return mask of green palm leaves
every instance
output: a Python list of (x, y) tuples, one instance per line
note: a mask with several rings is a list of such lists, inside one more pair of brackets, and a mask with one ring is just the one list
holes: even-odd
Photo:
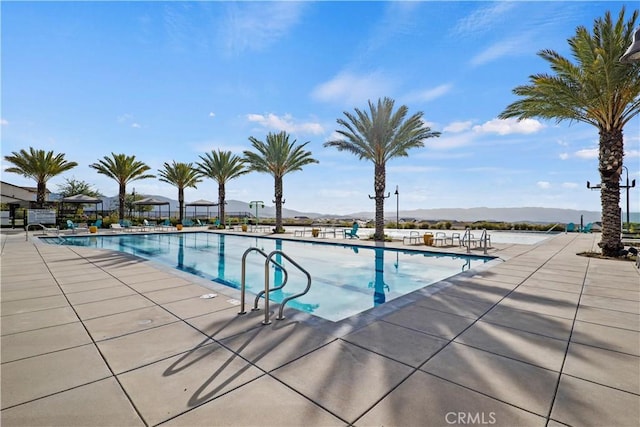
[(374, 163), (374, 185), (376, 209), (375, 219), (376, 229), (374, 236), (374, 240), (384, 240), (384, 192), (386, 184), (386, 162), (395, 157), (406, 157), (408, 149), (423, 147), (425, 139), (440, 136), (439, 132), (432, 131), (422, 120), (423, 113), (419, 112), (407, 118), (408, 109), (405, 105), (401, 106), (394, 112), (394, 101), (389, 98), (382, 98), (375, 104), (369, 101), (369, 111), (362, 111), (356, 108), (355, 113), (343, 112), (347, 119), (338, 119), (337, 123), (343, 128), (336, 131), (343, 138), (326, 142), (324, 147), (334, 147), (341, 151), (348, 151), (357, 156), (361, 160), (368, 160)]
[(603, 254), (615, 257), (623, 246), (620, 239), (619, 182), (623, 161), (623, 127), (640, 112), (640, 63), (624, 64), (619, 61), (632, 38), (638, 11), (634, 11), (630, 19), (625, 22), (625, 9), (622, 8), (615, 23), (608, 11), (603, 18), (595, 19), (592, 34), (583, 26), (578, 27), (574, 36), (568, 40), (574, 62), (552, 50), (543, 50), (537, 54), (547, 62), (554, 74), (537, 74), (530, 77), (530, 84), (516, 87), (513, 92), (521, 98), (506, 107), (499, 117), (523, 119), (537, 117), (559, 121), (567, 120), (587, 123), (599, 128), (599, 169), (601, 178), (602, 238), (600, 244)]
[(31, 147), (28, 152), (23, 149), (18, 152), (12, 152), (12, 154), (4, 157), (6, 161), (14, 165), (5, 169), (5, 171), (20, 174), (26, 177), (34, 179), (37, 183), (37, 202), (40, 206), (45, 202), (46, 184), (49, 179), (59, 174), (75, 167), (78, 163), (66, 161), (63, 154), (55, 154), (51, 151), (37, 150)]
[(160, 181), (168, 183), (178, 188), (179, 214), (179, 220), (182, 221), (184, 208), (184, 188), (197, 188), (196, 184), (202, 181), (201, 179), (202, 175), (198, 170), (194, 169), (192, 163), (174, 162), (171, 164), (165, 162), (163, 165), (163, 169), (158, 171)]
[(119, 154), (111, 153), (111, 157), (106, 156), (97, 162), (89, 166), (94, 169), (100, 174), (102, 174), (117, 181), (119, 185), (119, 215), (121, 219), (124, 218), (125, 206), (126, 185), (130, 182), (143, 179), (154, 178), (154, 175), (145, 173), (151, 168), (144, 163), (135, 159), (135, 156), (128, 156), (124, 154)]
[(266, 142), (261, 141), (253, 137), (249, 137), (249, 140), (252, 144), (254, 151), (244, 151), (245, 158), (249, 166), (249, 170), (271, 174), (274, 178), (274, 187), (276, 211), (276, 232), (283, 232), (282, 222), (283, 186), (283, 178), (287, 173), (302, 170), (303, 166), (314, 163), (318, 163), (318, 161), (312, 157), (312, 152), (305, 150), (305, 146), (310, 142), (296, 145), (297, 140), (289, 141), (290, 136), (283, 131), (278, 133), (269, 133), (266, 138)]
[(225, 210), (226, 184), (229, 180), (234, 179), (249, 172), (245, 165), (245, 160), (229, 151), (217, 150), (199, 157), (202, 161), (197, 163), (199, 172), (203, 175), (214, 180), (218, 183), (218, 199), (220, 216), (219, 220), (221, 225), (226, 225), (225, 218)]

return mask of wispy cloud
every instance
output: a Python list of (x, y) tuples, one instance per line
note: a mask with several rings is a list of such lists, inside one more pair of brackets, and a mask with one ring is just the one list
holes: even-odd
[(574, 154), (575, 157), (583, 159), (591, 159), (598, 158), (599, 152), (598, 148), (593, 148), (589, 149), (584, 149), (576, 151)]
[(364, 104), (369, 100), (374, 100), (380, 97), (388, 95), (394, 85), (391, 80), (380, 73), (372, 73), (364, 75), (358, 75), (348, 72), (342, 72), (330, 80), (317, 86), (310, 95), (315, 99), (320, 101), (337, 103), (351, 106)]
[(496, 24), (502, 24), (504, 20), (504, 15), (516, 6), (513, 2), (500, 2), (493, 3), (488, 6), (483, 6), (478, 8), (469, 15), (459, 20), (454, 27), (452, 31), (453, 35), (467, 37), (471, 38), (475, 37), (479, 34), (491, 31)]
[(537, 184), (538, 187), (542, 189), (547, 189), (551, 188), (551, 183), (547, 181), (538, 181)]
[(446, 132), (458, 133), (461, 132), (471, 129), (473, 122), (471, 121), (457, 121), (449, 124), (443, 128), (443, 131)]
[(324, 132), (324, 128), (318, 122), (307, 122), (297, 123), (291, 114), (286, 114), (280, 117), (272, 113), (264, 115), (262, 114), (248, 114), (246, 117), (248, 121), (256, 123), (267, 129), (290, 132), (291, 133), (301, 133), (320, 134)]
[(473, 132), (484, 133), (495, 133), (500, 135), (519, 134), (530, 134), (535, 133), (541, 130), (545, 127), (542, 123), (534, 119), (525, 119), (521, 120), (513, 119), (493, 119), (481, 125), (477, 125), (473, 127)]
[(1, 119), (0, 120), (0, 124), (1, 126), (5, 126), (9, 125), (9, 121), (3, 118)]
[(220, 29), (224, 45), (228, 53), (238, 54), (248, 50), (261, 50), (269, 46), (285, 36), (300, 20), (303, 11), (306, 6), (304, 2), (233, 2), (226, 5), (227, 17)]
[(506, 56), (520, 55), (525, 51), (530, 50), (522, 47), (524, 46), (528, 46), (532, 37), (529, 33), (518, 36), (509, 36), (508, 39), (499, 41), (491, 45), (470, 59), (470, 64), (473, 66), (481, 66)]
[(438, 98), (450, 92), (453, 87), (453, 84), (443, 84), (436, 87), (419, 91), (409, 93), (401, 97), (403, 103), (424, 102), (428, 102)]

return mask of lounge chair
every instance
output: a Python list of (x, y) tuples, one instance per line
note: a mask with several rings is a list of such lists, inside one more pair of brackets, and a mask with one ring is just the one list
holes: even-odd
[(184, 227), (193, 227), (195, 225), (193, 221), (190, 219), (183, 219), (181, 222)]
[(343, 230), (344, 234), (344, 238), (348, 237), (351, 239), (355, 238), (359, 239), (359, 237), (357, 234), (357, 233), (359, 226), (357, 222), (355, 224), (354, 222), (352, 229), (350, 230)]
[(576, 227), (574, 223), (571, 222), (566, 225), (566, 232), (572, 232), (576, 231)]
[(112, 223), (110, 226), (110, 227), (114, 232), (117, 231), (124, 231), (125, 229), (121, 224), (117, 223)]
[(102, 227), (103, 223), (102, 219), (97, 219), (93, 225), (94, 226), (98, 228), (98, 229)]
[(409, 245), (416, 244), (414, 245), (420, 244), (424, 241), (422, 237), (418, 231), (410, 231), (410, 232), (409, 236), (404, 236), (403, 239), (403, 244), (406, 244), (407, 240)]
[(166, 230), (170, 229), (175, 228), (171, 223), (169, 219), (166, 219), (156, 227), (162, 230)]
[(88, 227), (84, 224), (76, 224), (72, 221), (71, 220), (67, 220), (67, 228), (72, 231), (73, 235), (74, 234), (79, 230), (88, 231)]
[(592, 232), (592, 228), (593, 224), (592, 223), (588, 223), (582, 230), (583, 233), (590, 233)]

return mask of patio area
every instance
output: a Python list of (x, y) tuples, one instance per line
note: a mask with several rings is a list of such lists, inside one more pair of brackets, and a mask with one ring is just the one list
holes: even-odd
[[(459, 425), (534, 426), (637, 426), (640, 415), (640, 275), (633, 263), (580, 257), (575, 254), (596, 247), (600, 234), (562, 233), (536, 245), (496, 244), (488, 253), (501, 259), (491, 268), (468, 272), (336, 324), (286, 310), (288, 318), (262, 327), (262, 310), (238, 317), (238, 291), (213, 286), (212, 282), (129, 255), (90, 248), (47, 245), (21, 234), (1, 233), (1, 426), (229, 426), (348, 426), (436, 426)], [(200, 298), (215, 291), (216, 298)]]

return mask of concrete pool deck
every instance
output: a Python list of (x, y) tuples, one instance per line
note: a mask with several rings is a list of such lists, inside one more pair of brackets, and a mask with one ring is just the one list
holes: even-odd
[(640, 276), (633, 263), (580, 257), (575, 253), (595, 248), (600, 234), (559, 234), (536, 245), (496, 245), (488, 254), (502, 258), (493, 267), (450, 278), (429, 294), (417, 292), (399, 303), (390, 302), (360, 317), (358, 322), (313, 322), (297, 315), (262, 327), (262, 310), (238, 317), (237, 293), (216, 291), (216, 298), (199, 298), (212, 292), (203, 280), (129, 255), (90, 248), (46, 245), (33, 238), (2, 233), (1, 286), (1, 422), (3, 426), (70, 425), (151, 426), (155, 425), (338, 426), (522, 425), (526, 426), (595, 425), (637, 426), (640, 415)]

